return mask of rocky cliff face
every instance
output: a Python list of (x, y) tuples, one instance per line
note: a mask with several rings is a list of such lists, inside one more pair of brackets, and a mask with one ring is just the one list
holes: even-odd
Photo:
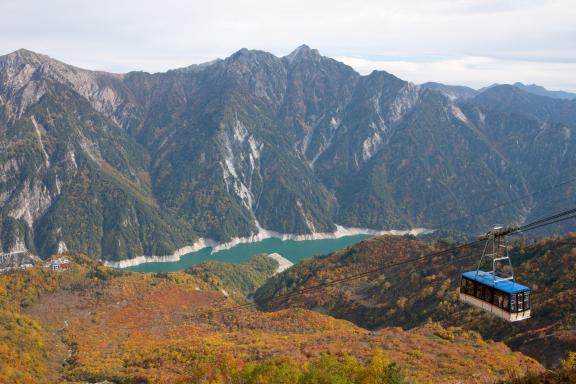
[[(448, 226), (474, 231), (494, 222), (520, 221), (559, 206), (543, 196), (519, 199), (535, 189), (570, 176), (574, 166), (574, 128), (568, 122), (569, 112), (548, 115), (523, 113), (516, 104), (512, 115), (479, 96), (466, 102), (456, 101), (437, 91), (413, 85), (383, 71), (364, 76), (304, 45), (285, 57), (244, 49), (223, 60), (158, 74), (136, 72), (120, 75), (83, 70), (23, 49), (0, 58), (0, 241), (3, 250), (25, 248), (44, 256), (65, 248), (112, 260), (137, 256), (168, 254), (202, 236), (221, 241), (237, 236), (249, 236), (265, 228), (279, 232), (300, 234), (334, 231), (335, 223), (381, 229), (417, 226), (438, 227)], [(452, 222), (458, 218), (511, 199), (518, 199), (516, 204), (493, 210), (480, 218)], [(524, 95), (505, 99), (524, 100)], [(569, 200), (571, 189), (562, 192)]]

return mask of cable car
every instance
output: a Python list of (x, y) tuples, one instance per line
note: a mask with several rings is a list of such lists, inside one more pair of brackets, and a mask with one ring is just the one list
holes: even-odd
[[(467, 303), (493, 314), (505, 320), (512, 322), (528, 319), (531, 314), (531, 289), (515, 281), (511, 262), (508, 252), (508, 246), (506, 242), (506, 235), (517, 231), (517, 227), (508, 227), (496, 226), (490, 231), (479, 239), (487, 241), (477, 270), (463, 273), (459, 291), (459, 297), (460, 301)], [(485, 260), (490, 262), (491, 270), (486, 271), (480, 269), (486, 264)]]

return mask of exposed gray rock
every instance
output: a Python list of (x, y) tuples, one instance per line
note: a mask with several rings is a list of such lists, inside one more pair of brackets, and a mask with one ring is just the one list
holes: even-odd
[[(144, 255), (168, 255), (202, 237), (226, 242), (235, 237), (249, 237), (266, 230), (297, 235), (334, 232), (337, 223), (352, 227), (383, 229), (418, 227), (452, 227), (473, 232), (495, 222), (523, 221), (560, 207), (546, 195), (523, 196), (576, 175), (574, 102), (532, 95), (513, 87), (493, 87), (472, 99), (470, 89), (428, 84), (417, 86), (380, 70), (363, 77), (349, 67), (303, 45), (283, 58), (265, 52), (243, 49), (226, 59), (157, 74), (139, 72), (116, 74), (84, 70), (23, 49), (0, 58), (0, 236), (4, 250), (22, 246), (43, 256), (66, 251), (80, 251), (112, 261)], [(518, 202), (463, 221), (459, 218), (511, 199)], [(561, 195), (573, 200), (573, 187), (566, 186)]]

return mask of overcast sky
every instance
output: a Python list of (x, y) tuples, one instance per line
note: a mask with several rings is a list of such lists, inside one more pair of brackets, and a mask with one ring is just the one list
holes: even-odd
[(523, 82), (540, 84), (552, 89), (576, 90), (576, 0), (355, 0), (270, 0), (266, 1), (222, 0), (190, 1), (110, 0), (0, 0), (0, 55), (22, 48), (26, 48), (84, 68), (121, 72), (140, 70), (155, 72), (225, 57), (244, 47), (269, 51), (281, 57), (304, 43), (326, 55), (347, 63), (363, 74), (379, 68), (416, 83), (435, 81), (479, 87), (495, 83)]

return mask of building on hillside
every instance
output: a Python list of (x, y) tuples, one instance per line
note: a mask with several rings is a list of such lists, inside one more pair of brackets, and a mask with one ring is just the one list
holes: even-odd
[(69, 266), (70, 260), (64, 256), (61, 256), (55, 259), (52, 259), (44, 263), (44, 268), (48, 268), (54, 271), (59, 271), (65, 269)]

